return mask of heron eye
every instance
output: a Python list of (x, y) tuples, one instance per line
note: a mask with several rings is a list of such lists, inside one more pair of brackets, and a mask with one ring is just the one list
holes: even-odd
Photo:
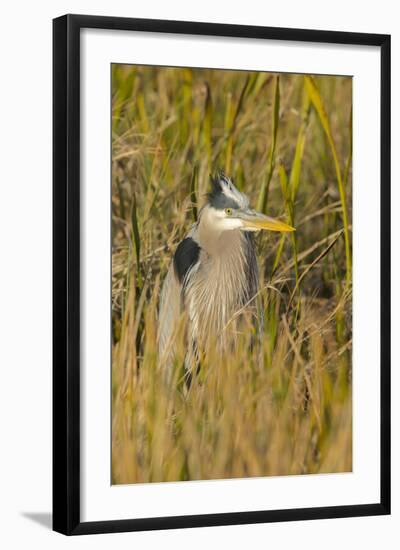
[(232, 210), (231, 208), (227, 208), (225, 209), (225, 213), (227, 216), (231, 216), (232, 214)]

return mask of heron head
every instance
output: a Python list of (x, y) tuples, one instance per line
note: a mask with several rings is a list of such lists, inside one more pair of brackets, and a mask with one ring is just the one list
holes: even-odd
[(265, 215), (250, 208), (248, 197), (236, 188), (230, 178), (221, 172), (211, 177), (212, 189), (208, 196), (207, 213), (209, 221), (217, 228), (221, 231), (227, 231), (237, 229), (254, 232), (262, 230), (266, 230), (282, 232), (290, 232), (296, 229), (279, 220)]

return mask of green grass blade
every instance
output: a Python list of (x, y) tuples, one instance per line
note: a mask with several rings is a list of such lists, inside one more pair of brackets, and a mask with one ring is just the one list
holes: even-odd
[(213, 109), (211, 92), (210, 87), (208, 83), (206, 83), (206, 96), (204, 112), (203, 128), (202, 130), (204, 144), (207, 154), (208, 172), (209, 174), (212, 170), (212, 127)]
[(189, 139), (190, 127), (189, 123), (191, 119), (192, 99), (192, 91), (193, 75), (192, 70), (188, 68), (184, 68), (182, 71), (182, 106), (180, 124), (180, 132), (181, 144), (183, 148), (186, 144), (188, 139)]
[(260, 190), (257, 206), (260, 212), (265, 212), (268, 200), (268, 196), (270, 184), (272, 178), (274, 167), (274, 161), (276, 146), (278, 132), (279, 122), (280, 96), (279, 76), (275, 76), (275, 85), (273, 109), (273, 120), (272, 129), (271, 144), (269, 153), (267, 175)]
[(228, 175), (231, 172), (232, 164), (233, 147), (234, 147), (235, 130), (239, 115), (243, 108), (244, 100), (247, 95), (252, 81), (248, 75), (243, 86), (235, 108), (234, 110), (231, 95), (228, 96), (230, 101), (227, 104), (225, 123), (225, 130), (227, 138), (226, 144), (225, 163), (225, 171)]
[(308, 94), (304, 92), (302, 115), (303, 119), (299, 129), (293, 162), (290, 175), (290, 180), (291, 196), (292, 202), (295, 202), (300, 180), (301, 169), (306, 137), (306, 130), (308, 125), (308, 121), (310, 109), (310, 100)]
[[(292, 198), (292, 192), (290, 184), (287, 177), (286, 171), (282, 163), (280, 163), (278, 169), (281, 185), (282, 192), (285, 202), (289, 224), (295, 227), (294, 214), (294, 206)], [(299, 276), (298, 257), (297, 240), (295, 232), (291, 232), (290, 236), (292, 244), (294, 264), (295, 278), (296, 284), (295, 288), (298, 289), (298, 295), (299, 299), (297, 305), (297, 309), (296, 316), (299, 312), (301, 294), (299, 284)], [(285, 234), (283, 234), (278, 250), (279, 256), (281, 255)], [(274, 263), (274, 272), (278, 264), (279, 260), (277, 256)]]
[(279, 163), (278, 170), (280, 183), (283, 197), (284, 197), (285, 201), (289, 200), (288, 199), (288, 180), (286, 171), (284, 165), (281, 163)]
[(231, 130), (233, 122), (233, 113), (234, 113), (232, 101), (232, 94), (228, 93), (226, 97), (226, 102), (224, 124), (224, 133), (226, 141), (225, 146), (225, 162), (224, 169), (225, 167), (225, 172), (229, 174), (230, 170), (231, 163), (232, 147), (232, 141)]
[(352, 125), (352, 107), (350, 111), (349, 124), (349, 154), (346, 163), (343, 179), (343, 181), (345, 189), (347, 188), (348, 178), (349, 173), (352, 161), (353, 142)]
[(341, 173), (337, 151), (332, 135), (328, 117), (319, 90), (313, 77), (309, 76), (305, 76), (305, 84), (311, 101), (318, 116), (319, 120), (328, 140), (333, 158), (335, 169), (339, 193), (341, 202), (345, 244), (346, 264), (346, 280), (347, 284), (351, 284), (351, 260), (350, 243), (345, 188)]
[(139, 120), (140, 121), (140, 125), (142, 130), (145, 135), (149, 132), (149, 122), (146, 110), (144, 95), (141, 91), (137, 96), (138, 121)]
[(133, 199), (131, 213), (132, 235), (135, 248), (137, 264), (138, 270), (140, 265), (140, 236), (138, 223), (137, 212), (137, 205), (136, 196), (137, 195), (133, 194)]
[(198, 184), (198, 166), (197, 163), (194, 167), (191, 180), (191, 190), (190, 195), (191, 201), (192, 215), (195, 222), (197, 221), (198, 214), (197, 205), (197, 192), (196, 192)]

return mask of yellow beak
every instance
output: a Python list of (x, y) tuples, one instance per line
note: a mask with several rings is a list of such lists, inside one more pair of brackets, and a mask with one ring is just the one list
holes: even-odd
[(296, 230), (289, 225), (279, 220), (251, 210), (251, 212), (243, 214), (241, 217), (244, 227), (250, 230), (256, 231), (261, 229), (280, 232), (292, 232)]

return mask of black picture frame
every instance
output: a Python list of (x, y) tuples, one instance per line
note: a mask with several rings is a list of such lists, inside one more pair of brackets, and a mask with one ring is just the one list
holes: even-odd
[[(66, 15), (53, 20), (53, 260), (53, 522), (53, 530), (67, 535), (241, 524), (390, 514), (390, 36), (386, 35), (222, 24), (78, 15)], [(378, 46), (381, 52), (381, 168), (380, 179), (381, 207), (381, 335), (380, 393), (381, 405), (381, 440), (380, 444), (381, 484), (380, 502), (356, 505), (213, 514), (88, 522), (81, 522), (80, 517), (80, 31), (85, 28), (246, 38), (369, 46)]]

